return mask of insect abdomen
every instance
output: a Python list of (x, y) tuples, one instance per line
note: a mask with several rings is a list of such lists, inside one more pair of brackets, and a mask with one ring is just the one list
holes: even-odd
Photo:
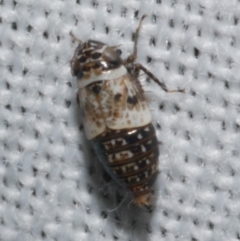
[[(136, 199), (135, 201), (138, 203), (137, 198), (150, 193), (157, 174), (158, 159), (159, 153), (158, 142), (153, 125), (151, 124), (138, 128), (119, 130), (112, 130), (108, 129), (102, 134), (92, 140), (94, 148), (104, 166), (111, 176), (123, 186), (124, 186), (132, 192)], [(146, 199), (142, 202), (146, 203)]]

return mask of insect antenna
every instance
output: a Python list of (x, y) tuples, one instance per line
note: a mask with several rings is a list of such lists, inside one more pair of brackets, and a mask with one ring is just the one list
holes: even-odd
[(74, 40), (78, 42), (80, 43), (78, 44), (82, 44), (82, 42), (78, 37), (77, 39), (76, 34), (75, 36), (71, 30), (70, 33), (69, 33)]
[(139, 34), (140, 29), (143, 21), (146, 16), (147, 18), (147, 16), (145, 13), (142, 17), (136, 30), (134, 42), (134, 48), (133, 53), (129, 55), (126, 61), (127, 64), (132, 63), (134, 62), (137, 57), (137, 46)]

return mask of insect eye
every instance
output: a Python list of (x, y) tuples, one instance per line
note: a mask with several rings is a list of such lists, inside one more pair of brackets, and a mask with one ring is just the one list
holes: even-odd
[(119, 55), (113, 48), (109, 47), (107, 47), (104, 51), (102, 56), (103, 60), (104, 60), (114, 66), (118, 66), (122, 64), (122, 61)]
[(120, 57), (122, 53), (122, 51), (120, 49), (116, 49), (116, 53), (117, 52)]

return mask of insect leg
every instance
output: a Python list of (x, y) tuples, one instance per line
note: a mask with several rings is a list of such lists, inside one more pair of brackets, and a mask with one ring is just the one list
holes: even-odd
[(145, 17), (147, 17), (146, 13), (145, 15), (143, 15), (136, 30), (134, 42), (134, 46), (133, 53), (129, 55), (127, 59), (126, 60), (126, 64), (133, 63), (135, 60), (137, 56), (137, 45), (139, 34), (140, 29), (143, 21)]
[(136, 68), (136, 73), (137, 73), (141, 70), (150, 78), (156, 83), (166, 92), (185, 92), (185, 90), (184, 89), (172, 90), (167, 89), (166, 84), (162, 82), (154, 75), (146, 68), (142, 65), (138, 63), (136, 64), (134, 64), (135, 70)]

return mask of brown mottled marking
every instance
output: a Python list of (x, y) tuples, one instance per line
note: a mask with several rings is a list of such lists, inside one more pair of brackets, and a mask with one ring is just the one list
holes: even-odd
[(116, 93), (118, 94), (115, 94), (114, 100), (117, 102), (121, 99), (122, 95), (121, 93)]
[(136, 105), (138, 103), (138, 99), (136, 95), (132, 96), (128, 96), (127, 101), (129, 104)]
[(94, 84), (91, 89), (92, 89), (93, 93), (97, 95), (99, 94), (101, 90), (101, 86), (97, 84)]
[(91, 66), (89, 65), (85, 65), (82, 69), (82, 71), (87, 72), (89, 72), (91, 68)]

